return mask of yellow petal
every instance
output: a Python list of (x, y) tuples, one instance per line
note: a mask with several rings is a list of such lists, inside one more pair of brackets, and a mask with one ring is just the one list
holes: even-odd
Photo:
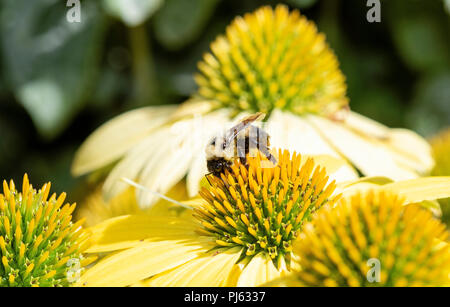
[(151, 276), (155, 275), (183, 264), (197, 257), (201, 253), (206, 251), (204, 243), (194, 240), (167, 240), (169, 241), (148, 242), (142, 243), (134, 247), (115, 254), (102, 260), (84, 273), (76, 284), (79, 286), (107, 286), (114, 287), (131, 285)]
[(148, 135), (152, 131), (167, 122), (170, 114), (176, 109), (176, 106), (160, 106), (156, 107), (148, 107), (135, 110), (125, 113), (107, 122), (90, 135), (77, 152), (75, 156), (72, 168), (72, 172), (76, 177), (87, 173), (107, 165), (117, 160), (131, 148)]
[(273, 264), (272, 260), (264, 253), (259, 253), (258, 255), (254, 256), (241, 273), (239, 278), (237, 282), (237, 286), (246, 287), (253, 287), (261, 285), (279, 277), (284, 274), (284, 270), (277, 270)]
[(231, 271), (239, 258), (241, 252), (241, 248), (233, 248), (226, 251), (211, 252), (192, 260), (176, 268), (157, 275), (149, 280), (145, 285), (148, 286), (165, 286), (188, 287), (212, 287), (225, 286)]
[(429, 201), (439, 199), (446, 198), (450, 197), (450, 177), (426, 177), (424, 178), (420, 178), (409, 180), (391, 183), (381, 187), (383, 190), (390, 191), (397, 193), (405, 197), (407, 203), (416, 203), (427, 200)]
[(86, 251), (90, 253), (105, 252), (129, 248), (138, 245), (143, 241), (153, 241), (169, 239), (191, 239), (197, 237), (194, 231), (197, 225), (194, 221), (190, 221), (186, 219), (171, 217), (156, 217), (144, 215), (129, 215), (110, 219), (91, 228), (90, 229), (93, 234), (91, 238), (92, 246)]
[(373, 177), (362, 177), (356, 180), (352, 180), (344, 182), (337, 184), (337, 189), (341, 190), (340, 191), (339, 193), (341, 193), (345, 191), (345, 189), (349, 188), (356, 185), (363, 184), (383, 185), (388, 184), (393, 182), (394, 181), (386, 177), (380, 176), (375, 176)]
[(296, 277), (296, 275), (294, 274), (289, 274), (289, 275), (278, 278), (263, 285), (265, 287), (300, 287), (301, 285)]

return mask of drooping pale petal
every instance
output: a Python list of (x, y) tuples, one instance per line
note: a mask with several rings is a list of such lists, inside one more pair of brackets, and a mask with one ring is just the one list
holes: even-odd
[(265, 126), (265, 128), (271, 137), (270, 139), (272, 148), (277, 148), (288, 149), (292, 152), (295, 151), (303, 155), (327, 155), (338, 158), (342, 158), (342, 156), (335, 150), (322, 137), (306, 120), (301, 117), (288, 112), (284, 112), (280, 110), (274, 110), (271, 115)]
[(174, 239), (191, 239), (197, 236), (193, 231), (197, 226), (196, 221), (173, 217), (159, 217), (144, 215), (128, 215), (110, 219), (91, 228), (93, 235), (91, 239), (92, 244), (86, 252), (91, 253), (106, 252), (129, 248), (140, 244), (143, 240), (152, 241)]
[(431, 169), (433, 165), (433, 161), (431, 153), (431, 148), (424, 138), (420, 137), (417, 133), (407, 129), (391, 129), (369, 118), (354, 112), (348, 112), (345, 117), (343, 124), (347, 127), (351, 128), (355, 133), (360, 134), (373, 141), (383, 145), (390, 153), (398, 164), (403, 165), (422, 174), (428, 173)]
[[(159, 129), (143, 140), (129, 152), (127, 154), (115, 167), (108, 176), (103, 187), (103, 192), (106, 199), (111, 199), (129, 187), (129, 185), (122, 181), (122, 178), (127, 178), (131, 180), (137, 180), (143, 168), (146, 167), (151, 159), (158, 154), (158, 150), (164, 150), (169, 145), (166, 141), (167, 137), (170, 132), (170, 128), (166, 127)], [(160, 163), (164, 163), (164, 161), (160, 161)]]
[(362, 136), (343, 126), (330, 120), (316, 116), (310, 115), (306, 118), (322, 135), (326, 140), (344, 156), (352, 162), (361, 172), (367, 176), (386, 176), (395, 180), (400, 180), (416, 178), (418, 174), (409, 168), (404, 168), (397, 164), (389, 151), (383, 146), (371, 141), (367, 138)]
[(105, 123), (92, 134), (89, 137), (83, 144), (77, 152), (75, 156), (72, 168), (72, 173), (77, 176), (90, 172), (107, 165), (118, 159), (134, 146), (156, 129), (167, 122), (171, 113), (176, 110), (177, 106), (155, 106), (153, 107), (147, 107), (127, 112)]
[[(195, 150), (187, 143), (183, 142), (177, 143), (178, 140), (174, 139), (169, 139), (164, 141), (160, 146), (155, 152), (153, 156), (149, 157), (147, 163), (142, 169), (138, 178), (140, 184), (153, 190), (163, 194), (166, 194), (168, 190), (185, 176), (191, 164), (192, 158), (190, 150)], [(146, 190), (141, 190), (137, 193), (139, 203), (141, 207), (145, 208), (150, 206), (158, 200), (158, 196)], [(188, 132), (184, 131), (185, 135), (178, 137), (183, 138), (189, 138)], [(167, 135), (166, 138), (175, 138), (175, 136)]]
[(272, 261), (268, 255), (261, 253), (252, 258), (248, 264), (243, 270), (239, 277), (237, 282), (237, 286), (249, 287), (253, 287), (261, 285), (266, 283), (271, 280), (275, 279), (279, 277), (285, 273), (285, 269), (276, 269)]
[(142, 280), (183, 264), (197, 257), (207, 250), (205, 245), (198, 240), (192, 239), (190, 240), (166, 240), (154, 242), (145, 242), (101, 260), (95, 265), (83, 274), (77, 284), (80, 286), (104, 286), (115, 287), (132, 285)]
[(343, 122), (347, 127), (351, 128), (355, 132), (364, 134), (370, 137), (375, 138), (382, 140), (388, 138), (390, 133), (390, 129), (382, 124), (355, 112), (350, 111), (345, 114)]
[(199, 186), (200, 182), (204, 175), (208, 173), (206, 165), (206, 157), (204, 153), (202, 152), (202, 153), (198, 154), (198, 156), (194, 158), (186, 180), (187, 188), (189, 196), (193, 197), (197, 194), (199, 190)]
[(417, 171), (422, 174), (429, 173), (434, 164), (431, 152), (431, 146), (421, 137), (414, 132), (406, 129), (391, 129), (389, 136), (386, 142), (388, 149), (391, 149), (396, 160)]
[(198, 258), (192, 260), (182, 266), (170, 270), (157, 275), (145, 283), (145, 286), (152, 286), (199, 287), (213, 287), (226, 286), (227, 278), (238, 260), (240, 255), (240, 248), (233, 248), (227, 251), (210, 252)]
[[(195, 165), (191, 164), (197, 157), (205, 157), (205, 148), (208, 141), (217, 133), (221, 131), (228, 119), (228, 110), (218, 110), (200, 118), (196, 117), (179, 121), (170, 128), (170, 134), (158, 150), (149, 160), (142, 171), (139, 180), (141, 184), (152, 189), (164, 194), (173, 185), (180, 180), (189, 172), (193, 171), (194, 166), (199, 168), (195, 170), (196, 174), (197, 182), (189, 182), (191, 196), (197, 195), (198, 189), (198, 184), (204, 173), (206, 166), (206, 160), (203, 158)], [(147, 191), (140, 191), (138, 195), (141, 206), (147, 206), (152, 204), (158, 199), (153, 194)], [(188, 180), (194, 180), (191, 176)], [(200, 163), (205, 163), (204, 165), (200, 165)]]

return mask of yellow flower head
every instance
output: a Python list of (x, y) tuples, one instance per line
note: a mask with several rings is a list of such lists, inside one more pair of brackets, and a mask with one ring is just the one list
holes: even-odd
[(369, 192), (365, 194), (359, 194), (347, 200), (343, 199), (335, 208), (322, 209), (313, 222), (306, 227), (302, 237), (294, 247), (300, 258), (301, 269), (296, 275), (296, 281), (305, 286), (436, 286), (448, 285), (450, 269), (450, 249), (448, 245), (438, 241), (445, 239), (448, 235), (445, 226), (435, 219), (430, 212), (415, 205), (404, 206), (404, 200), (394, 194), (379, 192)]
[(200, 221), (203, 228), (198, 232), (214, 237), (218, 246), (229, 247), (239, 246), (243, 248), (242, 257), (256, 255), (261, 252), (268, 254), (278, 269), (284, 259), (289, 265), (292, 248), (292, 243), (297, 237), (304, 220), (308, 219), (319, 208), (326, 203), (333, 204), (337, 198), (329, 199), (336, 186), (334, 182), (328, 184), (328, 177), (324, 168), (316, 167), (312, 159), (307, 159), (302, 166), (302, 156), (294, 153), (291, 158), (290, 152), (280, 150), (278, 156), (278, 165), (262, 168), (265, 163), (272, 164), (268, 161), (263, 159), (260, 155), (248, 158), (248, 168), (238, 161), (232, 166), (231, 171), (223, 174), (221, 179), (211, 176), (210, 181), (212, 185), (209, 189), (203, 188), (199, 194), (208, 202), (203, 206), (195, 210), (195, 215)]
[(269, 113), (275, 108), (285, 109), (298, 114), (310, 113), (329, 115), (347, 106), (345, 78), (339, 68), (338, 60), (326, 43), (324, 34), (318, 32), (314, 23), (309, 21), (296, 10), (291, 13), (285, 5), (279, 5), (275, 8), (263, 7), (254, 12), (237, 18), (227, 27), (226, 34), (217, 38), (211, 45), (211, 53), (207, 53), (198, 65), (200, 72), (196, 77), (199, 88), (198, 93), (201, 97), (218, 102), (221, 107), (228, 107), (237, 111), (258, 111)]
[(75, 282), (80, 275), (82, 267), (86, 265), (91, 259), (84, 259), (81, 253), (86, 243), (86, 234), (81, 227), (82, 221), (72, 224), (71, 215), (76, 206), (68, 204), (63, 206), (66, 194), (61, 194), (58, 198), (55, 193), (49, 198), (51, 184), (47, 183), (38, 192), (33, 188), (25, 174), (21, 193), (17, 191), (12, 180), (8, 186), (7, 181), (3, 181), (3, 194), (0, 194), (0, 286), (68, 286)]

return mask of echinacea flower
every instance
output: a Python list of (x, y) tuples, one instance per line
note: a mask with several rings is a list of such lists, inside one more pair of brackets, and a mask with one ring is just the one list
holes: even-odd
[(84, 267), (95, 258), (83, 258), (82, 251), (88, 247), (87, 240), (88, 235), (81, 227), (83, 220), (73, 224), (70, 217), (76, 205), (64, 204), (66, 193), (61, 194), (58, 198), (55, 194), (49, 196), (51, 183), (46, 184), (37, 192), (28, 181), (28, 176), (24, 175), (22, 191), (16, 190), (14, 182), (7, 183), (3, 181), (3, 194), (0, 194), (0, 286), (68, 286), (76, 282)]
[[(200, 180), (206, 172), (205, 146), (212, 137), (249, 113), (256, 112), (266, 112), (264, 127), (271, 137), (272, 146), (312, 155), (327, 155), (346, 160), (352, 165), (342, 169), (338, 181), (354, 179), (360, 174), (367, 176), (386, 176), (395, 180), (412, 179), (429, 172), (433, 164), (428, 143), (412, 131), (401, 129), (391, 129), (349, 110), (344, 77), (338, 66), (338, 61), (326, 42), (324, 35), (318, 32), (313, 22), (309, 21), (297, 11), (290, 12), (286, 6), (278, 5), (275, 9), (264, 7), (236, 19), (227, 27), (225, 35), (219, 36), (211, 45), (211, 52), (203, 56), (196, 79), (199, 89), (192, 99), (178, 107), (172, 106), (148, 107), (132, 111), (115, 118), (101, 127), (88, 138), (76, 154), (72, 169), (73, 175), (82, 175), (116, 163), (103, 188), (107, 200), (119, 194), (127, 187), (119, 178), (126, 177), (161, 193), (166, 193), (174, 185), (185, 177), (190, 197), (197, 194)], [(138, 196), (139, 204), (144, 207), (153, 204), (157, 198), (149, 192), (141, 191)]]
[[(308, 220), (325, 205), (332, 206), (339, 198), (340, 193), (332, 193), (337, 187), (333, 182), (329, 182), (330, 173), (310, 159), (303, 159), (298, 155), (286, 151), (277, 155), (278, 166), (270, 168), (262, 168), (266, 161), (259, 156), (248, 158), (248, 167), (237, 161), (229, 172), (218, 178), (209, 176), (210, 186), (200, 191), (201, 199), (194, 199), (188, 202), (193, 207), (192, 214), (196, 217), (191, 219), (162, 216), (130, 215), (110, 219), (92, 228), (93, 244), (86, 252), (90, 253), (104, 253), (108, 255), (85, 273), (77, 285), (93, 286), (255, 286), (263, 284), (286, 274), (296, 268), (297, 253), (292, 250), (292, 242), (302, 234), (304, 222)], [(399, 194), (404, 192), (408, 195), (406, 203), (417, 203), (423, 200), (450, 196), (450, 177), (437, 177), (432, 179), (422, 178), (407, 182), (389, 183), (384, 185), (373, 184), (373, 190), (384, 188)], [(363, 182), (357, 182), (339, 190), (345, 195), (347, 189), (352, 191)]]
[[(248, 158), (248, 169), (238, 161), (220, 178), (210, 176), (211, 187), (202, 189), (201, 194), (203, 201), (197, 201), (193, 214), (197, 220), (164, 217), (136, 216), (127, 216), (109, 220), (93, 228), (95, 243), (88, 252), (101, 252), (126, 249), (101, 261), (83, 276), (79, 283), (87, 286), (106, 285), (131, 285), (141, 282), (146, 285), (199, 285), (210, 286), (257, 285), (277, 277), (290, 269), (292, 256), (292, 243), (300, 232), (303, 221), (309, 219), (312, 214), (326, 203), (332, 203), (337, 199), (331, 195), (337, 185), (328, 182), (328, 177), (324, 168), (316, 165), (312, 159), (302, 160), (302, 156), (285, 152), (278, 155), (278, 165), (270, 168), (261, 168), (262, 160), (260, 155)], [(121, 262), (125, 260), (131, 265), (125, 266)]]
[[(435, 136), (430, 140), (435, 161), (435, 165), (431, 173), (434, 176), (450, 176), (450, 128), (447, 128)], [(450, 198), (440, 200), (442, 211), (442, 220), (448, 224), (450, 224)]]
[(304, 286), (450, 286), (450, 246), (443, 242), (449, 236), (444, 224), (434, 218), (430, 212), (418, 206), (412, 205), (404, 206), (404, 199), (394, 194), (379, 192), (370, 192), (356, 195), (349, 199), (342, 199), (335, 208), (328, 207), (320, 211), (310, 224), (306, 225), (300, 239), (295, 243), (294, 248), (300, 259), (300, 269), (290, 276), (272, 283), (272, 285)]

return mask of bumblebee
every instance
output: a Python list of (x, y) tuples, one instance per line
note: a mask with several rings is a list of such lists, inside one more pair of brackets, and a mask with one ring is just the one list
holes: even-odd
[(246, 160), (247, 154), (251, 153), (255, 149), (260, 151), (270, 161), (275, 165), (277, 162), (274, 156), (270, 152), (270, 145), (269, 140), (270, 136), (262, 129), (256, 126), (252, 125), (252, 123), (258, 120), (262, 120), (266, 114), (258, 112), (245, 118), (226, 132), (223, 136), (218, 136), (213, 138), (206, 148), (207, 170), (213, 175), (220, 178), (220, 175), (228, 169), (229, 170), (231, 166), (236, 159), (239, 159), (242, 164), (246, 165)]

